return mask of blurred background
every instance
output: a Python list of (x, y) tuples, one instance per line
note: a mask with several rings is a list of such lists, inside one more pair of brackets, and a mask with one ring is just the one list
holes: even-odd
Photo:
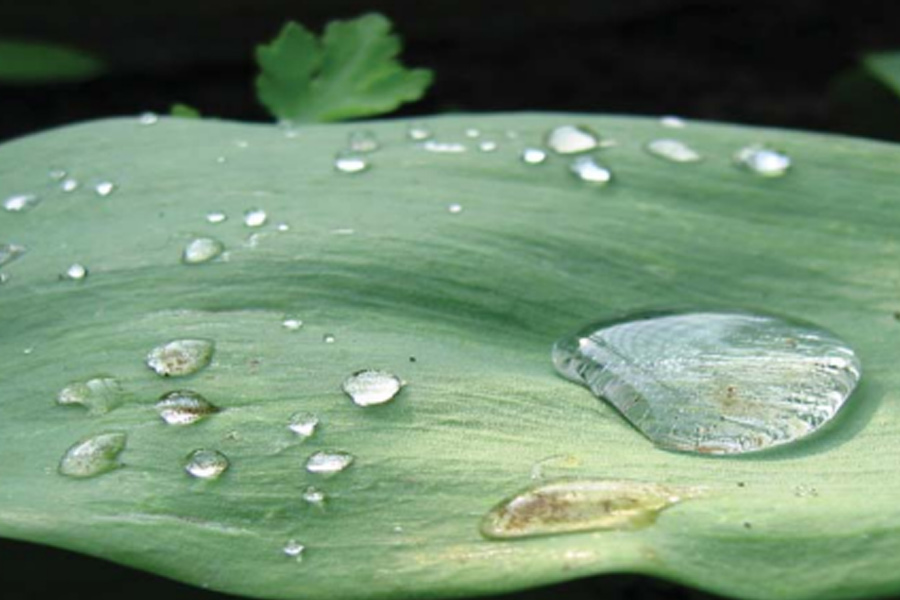
[[(209, 116), (248, 121), (269, 120), (255, 98), (253, 47), (274, 37), (286, 19), (295, 19), (318, 31), (329, 20), (377, 10), (390, 17), (407, 44), (402, 58), (407, 65), (434, 69), (437, 81), (423, 101), (404, 107), (398, 115), (475, 111), (551, 110), (663, 115), (851, 134), (900, 141), (900, 98), (860, 60), (867, 53), (900, 50), (900, 2), (876, 1), (756, 0), (752, 2), (672, 0), (562, 0), (513, 2), (308, 0), (160, 0), (145, 2), (114, 0), (0, 0), (0, 50), (11, 40), (61, 44), (85, 53), (66, 74), (46, 64), (30, 64), (31, 75), (0, 51), (0, 141), (81, 120), (153, 112), (166, 113), (174, 102), (187, 103)], [(98, 560), (20, 542), (0, 541), (0, 586), (6, 599), (157, 597), (172, 600), (221, 600), (228, 598)], [(711, 600), (711, 596), (663, 582), (632, 576), (615, 576), (570, 583), (505, 597), (509, 600), (568, 598)]]

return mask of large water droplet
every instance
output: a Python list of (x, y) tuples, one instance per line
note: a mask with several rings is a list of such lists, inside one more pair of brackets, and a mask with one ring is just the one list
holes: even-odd
[(261, 227), (267, 222), (268, 216), (265, 210), (256, 208), (245, 211), (244, 216), (244, 224), (248, 227)]
[(360, 154), (350, 151), (343, 151), (336, 154), (334, 165), (336, 170), (343, 173), (359, 173), (368, 169), (370, 165), (367, 158)]
[(684, 489), (678, 490), (658, 484), (623, 480), (565, 480), (530, 488), (500, 503), (485, 515), (481, 523), (481, 532), (486, 537), (496, 539), (511, 539), (599, 530), (635, 529), (653, 524), (659, 512), (684, 498), (697, 494), (700, 490)]
[(585, 126), (565, 125), (553, 129), (546, 135), (546, 144), (550, 149), (559, 154), (574, 154), (581, 153), (593, 150), (597, 148), (599, 144), (599, 136)]
[(575, 159), (570, 166), (570, 170), (581, 180), (587, 182), (600, 185), (606, 185), (612, 178), (612, 173), (605, 167), (596, 162), (594, 158), (590, 156), (583, 156)]
[(319, 451), (310, 456), (306, 463), (306, 470), (311, 473), (320, 474), (332, 474), (340, 472), (349, 467), (354, 461), (354, 456), (345, 452), (323, 451)]
[(99, 183), (95, 187), (95, 191), (98, 195), (102, 197), (106, 197), (110, 195), (114, 192), (117, 187), (115, 183), (108, 181), (104, 181)]
[(11, 243), (0, 243), (0, 267), (5, 266), (25, 254), (26, 248), (22, 245)]
[(189, 375), (195, 373), (208, 365), (213, 355), (214, 345), (212, 341), (201, 339), (179, 339), (156, 347), (147, 355), (146, 364), (159, 375), (166, 377), (175, 377)]
[(366, 130), (352, 131), (348, 137), (348, 147), (351, 151), (363, 153), (370, 153), (379, 149), (380, 145), (376, 136), (373, 132)]
[(361, 370), (347, 377), (342, 384), (342, 389), (352, 400), (357, 405), (363, 407), (382, 404), (389, 402), (398, 394), (404, 384), (399, 378), (388, 372), (376, 370)]
[(219, 411), (217, 407), (204, 398), (201, 394), (188, 390), (178, 390), (166, 394), (154, 405), (163, 421), (170, 425), (187, 425), (195, 423)]
[(61, 276), (62, 279), (67, 279), (75, 281), (80, 281), (86, 279), (89, 273), (88, 269), (83, 265), (78, 263), (74, 263), (67, 268), (65, 272)]
[(305, 550), (305, 546), (297, 541), (292, 539), (287, 542), (284, 546), (282, 550), (285, 555), (289, 557), (294, 558), (298, 561), (302, 560), (302, 554)]
[(96, 435), (80, 441), (69, 448), (61, 459), (58, 468), (59, 473), (66, 476), (77, 478), (87, 478), (111, 471), (121, 466), (117, 456), (125, 449), (127, 437), (125, 433), (118, 432), (109, 432)]
[(790, 169), (792, 162), (788, 155), (761, 144), (753, 144), (740, 149), (734, 156), (734, 160), (737, 165), (758, 175), (765, 177), (778, 177), (783, 175)]
[(646, 148), (647, 152), (657, 157), (665, 159), (672, 162), (683, 163), (697, 162), (701, 160), (701, 155), (682, 141), (671, 139), (656, 139), (647, 143)]
[(107, 413), (123, 403), (124, 399), (124, 394), (120, 384), (115, 378), (108, 376), (98, 376), (86, 380), (73, 382), (64, 387), (57, 396), (57, 403), (61, 405), (80, 405), (88, 409), (89, 414), (97, 415)]
[(184, 467), (186, 472), (192, 476), (197, 478), (209, 480), (215, 479), (222, 475), (229, 467), (230, 463), (227, 457), (219, 451), (210, 449), (199, 449), (194, 451), (188, 456)]
[(814, 432), (831, 419), (853, 391), (860, 377), (860, 364), (853, 350), (843, 341), (818, 328), (773, 317), (738, 313), (706, 313), (701, 312), (633, 319), (590, 326), (579, 333), (559, 340), (553, 348), (553, 361), (560, 374), (587, 387), (617, 408), (632, 424), (658, 446), (673, 450), (718, 454), (750, 452), (798, 440)]
[(26, 212), (32, 209), (39, 204), (40, 200), (39, 197), (33, 194), (18, 194), (6, 198), (3, 203), (3, 208), (9, 212)]
[(191, 265), (205, 263), (221, 255), (224, 250), (224, 245), (219, 241), (212, 238), (205, 237), (193, 239), (186, 245), (183, 251), (182, 258), (183, 263)]
[(319, 419), (315, 414), (308, 412), (299, 412), (292, 415), (289, 420), (288, 428), (302, 438), (309, 438), (314, 434), (319, 424)]

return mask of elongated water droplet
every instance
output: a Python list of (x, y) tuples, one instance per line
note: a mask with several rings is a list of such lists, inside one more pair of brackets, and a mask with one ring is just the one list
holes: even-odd
[(550, 149), (559, 154), (576, 154), (590, 151), (596, 149), (599, 144), (599, 136), (587, 127), (571, 125), (564, 125), (553, 129), (546, 135), (546, 144)]
[(487, 153), (497, 151), (498, 145), (495, 141), (489, 140), (482, 140), (478, 145), (479, 151)]
[(364, 155), (349, 151), (343, 151), (336, 154), (334, 165), (337, 171), (350, 174), (359, 173), (367, 170), (370, 166), (368, 160)]
[(152, 112), (145, 112), (140, 115), (138, 120), (139, 124), (147, 126), (156, 124), (158, 122), (159, 118), (157, 114)]
[(302, 560), (302, 555), (305, 549), (305, 546), (297, 541), (292, 539), (287, 542), (284, 546), (282, 550), (285, 555), (289, 557), (294, 558), (298, 561)]
[(57, 397), (57, 403), (61, 405), (79, 405), (88, 409), (89, 414), (95, 415), (104, 414), (114, 409), (122, 404), (124, 400), (124, 394), (120, 384), (115, 378), (108, 376), (99, 376), (81, 381), (77, 381), (69, 384), (60, 391)]
[(159, 375), (166, 377), (174, 377), (190, 375), (206, 367), (211, 360), (214, 349), (214, 343), (208, 340), (200, 339), (180, 339), (155, 347), (148, 355), (146, 359), (146, 365)]
[(66, 476), (76, 478), (88, 478), (114, 470), (121, 466), (118, 457), (125, 447), (127, 438), (126, 434), (119, 432), (109, 432), (96, 435), (80, 441), (69, 448), (61, 459), (58, 468), (59, 473)]
[(684, 498), (698, 495), (700, 490), (688, 488), (677, 489), (653, 483), (623, 480), (565, 480), (529, 488), (502, 502), (486, 514), (481, 523), (481, 532), (485, 537), (495, 539), (511, 539), (599, 530), (637, 529), (654, 523), (659, 512)]
[(670, 139), (656, 139), (647, 143), (646, 147), (647, 153), (672, 162), (683, 163), (699, 162), (702, 158), (701, 155), (686, 144), (678, 140)]
[(230, 463), (227, 457), (222, 453), (216, 450), (208, 449), (199, 449), (192, 452), (187, 458), (184, 468), (187, 473), (196, 478), (209, 480), (216, 479), (222, 475), (229, 467)]
[(302, 495), (303, 500), (309, 504), (321, 507), (324, 505), (326, 498), (326, 494), (321, 490), (315, 487), (311, 486), (305, 489)]
[(255, 208), (245, 211), (244, 216), (244, 224), (248, 227), (261, 227), (267, 222), (268, 218), (266, 211), (262, 209)]
[(663, 127), (672, 128), (678, 128), (678, 129), (686, 127), (686, 122), (682, 118), (677, 116), (668, 115), (660, 118), (660, 123)]
[(12, 212), (17, 213), (22, 212), (26, 212), (32, 209), (40, 203), (40, 199), (34, 194), (17, 194), (6, 198), (3, 203), (3, 208), (8, 212)]
[(65, 193), (70, 193), (76, 191), (80, 186), (79, 181), (73, 178), (67, 178), (61, 181), (60, 186), (61, 191)]
[(182, 262), (189, 265), (193, 265), (208, 262), (221, 255), (224, 250), (224, 245), (216, 239), (204, 237), (205, 238), (197, 238), (189, 242), (185, 247), (182, 254)]
[(224, 223), (227, 219), (227, 214), (221, 211), (212, 211), (207, 213), (205, 218), (208, 223), (215, 224)]
[(88, 269), (80, 263), (74, 263), (66, 269), (66, 270), (61, 276), (61, 278), (76, 281), (80, 281), (86, 279), (89, 273)]
[(310, 456), (306, 463), (306, 470), (311, 473), (320, 474), (332, 474), (340, 472), (349, 467), (354, 461), (354, 456), (345, 452), (323, 451), (319, 451)]
[(421, 141), (429, 139), (433, 135), (430, 129), (425, 125), (421, 123), (414, 123), (409, 126), (407, 133), (408, 139), (415, 141)]
[(7, 265), (25, 254), (26, 248), (22, 245), (11, 243), (0, 243), (0, 267)]
[(590, 156), (583, 156), (575, 159), (570, 166), (570, 171), (583, 181), (599, 185), (606, 185), (612, 178), (612, 173), (605, 167), (596, 162), (594, 158)]
[(751, 172), (764, 177), (776, 177), (783, 176), (790, 169), (792, 162), (789, 156), (784, 153), (761, 144), (753, 144), (740, 149), (734, 156), (734, 160), (737, 165)]
[(181, 390), (168, 393), (162, 396), (154, 406), (163, 421), (170, 425), (189, 425), (197, 422), (219, 411), (217, 407), (204, 398), (201, 394), (188, 390)]
[(297, 331), (301, 329), (304, 323), (299, 319), (293, 318), (287, 318), (282, 321), (282, 327), (289, 331)]
[(774, 317), (737, 313), (698, 313), (639, 318), (590, 326), (579, 333), (559, 340), (552, 349), (555, 368), (564, 376), (587, 387), (617, 408), (635, 427), (661, 448), (712, 454), (747, 453), (798, 440), (816, 431), (833, 417), (855, 388), (860, 376), (860, 364), (853, 350), (843, 341), (818, 328)]
[(422, 144), (422, 148), (429, 152), (438, 153), (449, 153), (454, 154), (463, 153), (467, 151), (465, 144), (450, 142), (442, 142), (435, 140), (427, 140)]
[(110, 195), (114, 192), (117, 187), (115, 183), (108, 181), (98, 183), (95, 187), (95, 191), (98, 195), (102, 197), (106, 197)]
[(346, 378), (342, 385), (342, 389), (352, 400), (357, 405), (363, 407), (387, 403), (395, 397), (405, 384), (393, 374), (383, 371), (367, 369), (359, 371)]
[(373, 132), (366, 130), (352, 131), (348, 137), (348, 147), (351, 151), (363, 153), (369, 153), (377, 151), (380, 146), (379, 142), (376, 136)]
[(288, 428), (302, 438), (309, 438), (314, 434), (319, 424), (319, 419), (315, 414), (308, 412), (299, 412), (292, 415), (289, 420)]

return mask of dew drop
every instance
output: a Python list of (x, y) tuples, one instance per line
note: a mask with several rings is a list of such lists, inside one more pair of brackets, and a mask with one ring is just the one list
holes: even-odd
[(67, 178), (62, 180), (60, 184), (60, 190), (65, 193), (70, 193), (76, 191), (80, 186), (79, 181), (73, 178)]
[(8, 212), (12, 212), (17, 213), (22, 212), (26, 212), (32, 209), (40, 203), (40, 199), (35, 194), (17, 194), (6, 198), (3, 203), (3, 208)]
[(176, 377), (190, 375), (197, 372), (207, 366), (211, 360), (214, 349), (214, 343), (208, 340), (200, 339), (180, 339), (155, 347), (148, 355), (146, 359), (147, 366), (161, 376), (168, 377)]
[(301, 329), (304, 323), (300, 320), (295, 318), (287, 318), (282, 321), (282, 327), (289, 331), (297, 331)]
[(248, 227), (261, 227), (267, 222), (268, 216), (265, 210), (261, 209), (255, 208), (245, 211), (244, 216), (244, 224)]
[(154, 125), (159, 122), (159, 118), (157, 114), (152, 112), (145, 112), (140, 115), (138, 119), (139, 124), (147, 126)]
[(458, 214), (462, 212), (463, 208), (461, 204), (456, 203), (448, 205), (448, 211), (452, 214)]
[(118, 459), (119, 454), (125, 449), (127, 437), (125, 433), (117, 432), (107, 432), (90, 437), (80, 441), (69, 448), (61, 459), (58, 468), (59, 473), (66, 476), (76, 478), (88, 478), (114, 470), (122, 466)]
[(680, 129), (686, 127), (686, 122), (680, 117), (671, 115), (667, 115), (660, 118), (660, 123), (663, 127)]
[(216, 479), (222, 475), (230, 466), (228, 458), (219, 451), (210, 449), (199, 449), (194, 451), (188, 456), (184, 467), (186, 472), (190, 475), (196, 478), (210, 480)]
[(348, 136), (348, 147), (352, 152), (369, 153), (377, 151), (380, 146), (379, 142), (376, 136), (372, 131), (364, 130), (352, 131)]
[(57, 396), (57, 404), (62, 405), (78, 405), (87, 408), (89, 414), (96, 415), (105, 414), (121, 405), (124, 400), (124, 394), (120, 384), (115, 378), (108, 376), (99, 376), (84, 380), (73, 382), (64, 387)]
[(0, 285), (7, 283), (9, 281), (10, 277), (7, 273), (4, 273), (0, 272)]
[(51, 168), (48, 173), (50, 178), (55, 181), (60, 181), (64, 179), (68, 174), (65, 169), (57, 168)]
[(187, 244), (184, 249), (182, 255), (182, 263), (190, 265), (200, 264), (208, 262), (221, 255), (224, 250), (224, 245), (216, 239), (203, 237), (194, 239)]
[(500, 503), (487, 513), (481, 523), (481, 533), (489, 539), (512, 539), (600, 530), (625, 530), (646, 527), (654, 522), (659, 512), (685, 498), (700, 494), (699, 488), (677, 489), (653, 483), (624, 480), (582, 480), (576, 479), (544, 484), (529, 488)]
[(606, 185), (612, 178), (612, 173), (605, 167), (596, 162), (594, 158), (590, 156), (583, 156), (575, 159), (570, 166), (570, 170), (581, 180), (587, 182), (600, 185)]
[(498, 145), (495, 141), (489, 140), (484, 140), (479, 143), (478, 147), (481, 152), (487, 153), (497, 151)]
[(288, 423), (288, 428), (302, 438), (308, 438), (314, 435), (319, 424), (319, 419), (315, 414), (307, 412), (298, 412), (291, 416)]
[(546, 144), (550, 149), (559, 154), (576, 154), (590, 151), (596, 149), (599, 145), (599, 137), (591, 130), (583, 126), (566, 125), (553, 128), (546, 136)]
[(108, 181), (104, 181), (96, 184), (95, 189), (96, 194), (102, 197), (107, 197), (113, 193), (117, 187), (115, 183)]
[(310, 486), (305, 489), (302, 495), (303, 500), (309, 504), (320, 507), (324, 505), (326, 498), (325, 493), (316, 487)]
[(734, 160), (737, 165), (751, 172), (764, 177), (776, 177), (783, 176), (790, 168), (792, 164), (790, 157), (782, 152), (773, 149), (761, 144), (753, 144), (740, 149), (734, 156)]
[(227, 219), (227, 214), (221, 211), (212, 211), (206, 214), (205, 218), (208, 223), (215, 224), (219, 224), (225, 222)]
[(358, 406), (364, 407), (383, 404), (393, 400), (405, 384), (398, 377), (388, 372), (368, 369), (359, 371), (346, 378), (342, 385), (342, 389), (352, 400)]
[(88, 269), (84, 266), (78, 263), (74, 263), (66, 269), (66, 270), (61, 276), (61, 278), (76, 281), (80, 281), (86, 279), (89, 273)]
[(410, 140), (417, 141), (423, 141), (431, 138), (433, 134), (427, 126), (421, 123), (415, 123), (410, 125), (407, 131), (407, 135)]
[(197, 392), (186, 390), (180, 390), (165, 394), (155, 403), (155, 408), (163, 421), (170, 425), (190, 425), (218, 412), (219, 408), (212, 404)]
[(349, 467), (354, 462), (354, 456), (345, 452), (323, 451), (319, 451), (310, 456), (306, 463), (306, 470), (311, 473), (320, 474), (332, 474), (340, 472)]
[(292, 539), (287, 542), (282, 549), (284, 554), (289, 557), (294, 558), (298, 561), (302, 560), (302, 555), (306, 547), (297, 541)]
[(0, 243), (0, 267), (4, 266), (10, 263), (24, 255), (26, 251), (25, 247), (21, 245), (12, 243)]
[(654, 156), (673, 162), (680, 163), (688, 163), (697, 162), (702, 159), (701, 155), (685, 143), (678, 140), (670, 139), (656, 139), (647, 143), (645, 147), (647, 152)]
[(608, 401), (643, 434), (661, 448), (708, 454), (726, 454), (750, 452), (796, 441), (816, 431), (836, 414), (859, 382), (861, 366), (854, 352), (845, 342), (816, 327), (774, 317), (740, 313), (699, 312), (658, 316), (647, 316), (592, 325), (555, 343), (552, 354), (554, 364), (559, 374), (591, 389), (597, 396)]
[(468, 150), (464, 144), (452, 142), (440, 142), (436, 140), (427, 140), (422, 144), (422, 148), (433, 153), (449, 153), (454, 154), (463, 153)]
[(330, 344), (332, 344), (336, 342), (336, 337), (332, 334), (324, 334), (322, 339), (323, 343)]
[(367, 170), (370, 166), (366, 157), (361, 154), (349, 151), (342, 151), (337, 154), (334, 162), (334, 166), (337, 171), (350, 174), (359, 173)]
[(794, 495), (797, 497), (818, 497), (819, 493), (817, 489), (807, 485), (801, 484), (794, 487)]
[(521, 160), (525, 163), (535, 165), (544, 163), (548, 157), (546, 153), (543, 149), (529, 147), (524, 149), (521, 154)]
[(474, 139), (480, 137), (481, 133), (480, 129), (474, 128), (467, 128), (464, 133), (466, 137)]

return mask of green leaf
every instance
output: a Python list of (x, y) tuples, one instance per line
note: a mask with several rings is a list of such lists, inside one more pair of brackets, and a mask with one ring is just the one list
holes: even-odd
[(424, 69), (406, 69), (395, 59), (401, 49), (400, 38), (390, 33), (391, 21), (379, 14), (368, 14), (351, 21), (333, 21), (327, 25), (321, 43), (312, 33), (296, 22), (289, 22), (273, 42), (257, 47), (256, 56), (261, 72), (256, 82), (258, 98), (276, 118), (297, 123), (335, 121), (388, 113), (404, 103), (420, 99), (433, 79), (431, 71)]
[(199, 110), (186, 104), (180, 103), (174, 103), (170, 110), (170, 115), (174, 117), (190, 119), (196, 119), (203, 118)]
[(885, 52), (865, 55), (862, 62), (865, 69), (895, 93), (896, 95), (900, 95), (900, 52)]
[[(367, 172), (335, 172), (332, 156), (345, 145), (351, 126), (310, 126), (301, 137), (287, 138), (276, 127), (175, 119), (142, 128), (131, 119), (88, 123), (0, 145), (0, 197), (34, 192), (42, 201), (26, 213), (0, 212), (0, 242), (24, 245), (28, 252), (2, 267), (9, 280), (0, 287), (0, 535), (73, 549), (216, 590), (264, 598), (443, 598), (499, 593), (598, 573), (647, 573), (734, 597), (785, 600), (876, 597), (900, 592), (900, 511), (900, 372), (898, 366), (899, 146), (834, 136), (696, 123), (676, 132), (646, 119), (582, 115), (522, 114), (428, 119), (439, 140), (454, 139), (470, 126), (499, 141), (495, 152), (432, 153), (405, 139), (404, 121), (365, 123), (383, 142)], [(719, 459), (660, 451), (591, 393), (555, 375), (548, 356), (551, 342), (590, 321), (639, 309), (747, 307), (802, 318), (834, 331), (858, 351), (864, 370), (862, 384), (830, 431), (775, 452)], [(482, 537), (483, 518), (498, 502), (533, 484), (533, 474), (550, 481), (577, 478), (630, 482), (657, 506), (669, 503), (668, 490), (703, 489), (658, 514), (618, 529), (499, 541)], [(600, 189), (575, 179), (561, 156), (530, 166), (518, 159), (521, 146), (539, 144), (549, 126), (580, 123), (620, 142), (599, 155), (615, 179)], [(211, 364), (193, 376), (167, 380), (144, 366), (145, 356), (156, 345), (181, 338), (215, 341)], [(366, 367), (390, 371), (408, 383), (392, 403), (360, 409), (341, 392), (343, 378)], [(759, 178), (730, 164), (737, 147), (764, 141), (792, 155), (795, 168), (781, 178)], [(218, 408), (193, 426), (166, 426), (153, 406), (160, 397), (177, 389), (197, 392)], [(125, 450), (109, 444), (99, 469), (79, 469), (80, 479), (56, 473), (66, 449), (95, 434), (126, 434)], [(672, 164), (644, 153), (641, 144), (656, 137), (680, 137), (707, 157), (697, 164)], [(201, 447), (224, 453), (231, 467), (216, 481), (194, 480), (183, 471), (187, 455)], [(89, 377), (102, 377), (103, 412), (54, 402), (60, 389)], [(353, 453), (353, 466), (330, 477), (305, 472), (306, 458), (326, 449)], [(228, 253), (206, 264), (182, 265), (181, 251), (197, 235), (219, 239)], [(310, 411), (321, 419), (318, 432), (304, 442), (286, 427), (296, 411)], [(84, 182), (78, 190), (64, 194), (46, 174), (52, 166)], [(268, 225), (254, 229), (243, 225), (242, 213), (255, 207), (268, 211)], [(326, 492), (325, 507), (311, 506), (301, 498), (308, 485)], [(76, 260), (90, 271), (81, 282), (58, 278)], [(306, 546), (301, 563), (282, 552), (291, 539)], [(114, 193), (98, 198), (90, 183), (114, 181)], [(225, 211), (229, 220), (214, 225), (203, 218), (211, 210)], [(304, 321), (295, 331), (281, 325), (286, 317)]]
[(101, 75), (106, 69), (102, 60), (95, 56), (84, 51), (62, 45), (45, 42), (0, 39), (0, 83), (19, 85), (26, 85), (84, 81)]

